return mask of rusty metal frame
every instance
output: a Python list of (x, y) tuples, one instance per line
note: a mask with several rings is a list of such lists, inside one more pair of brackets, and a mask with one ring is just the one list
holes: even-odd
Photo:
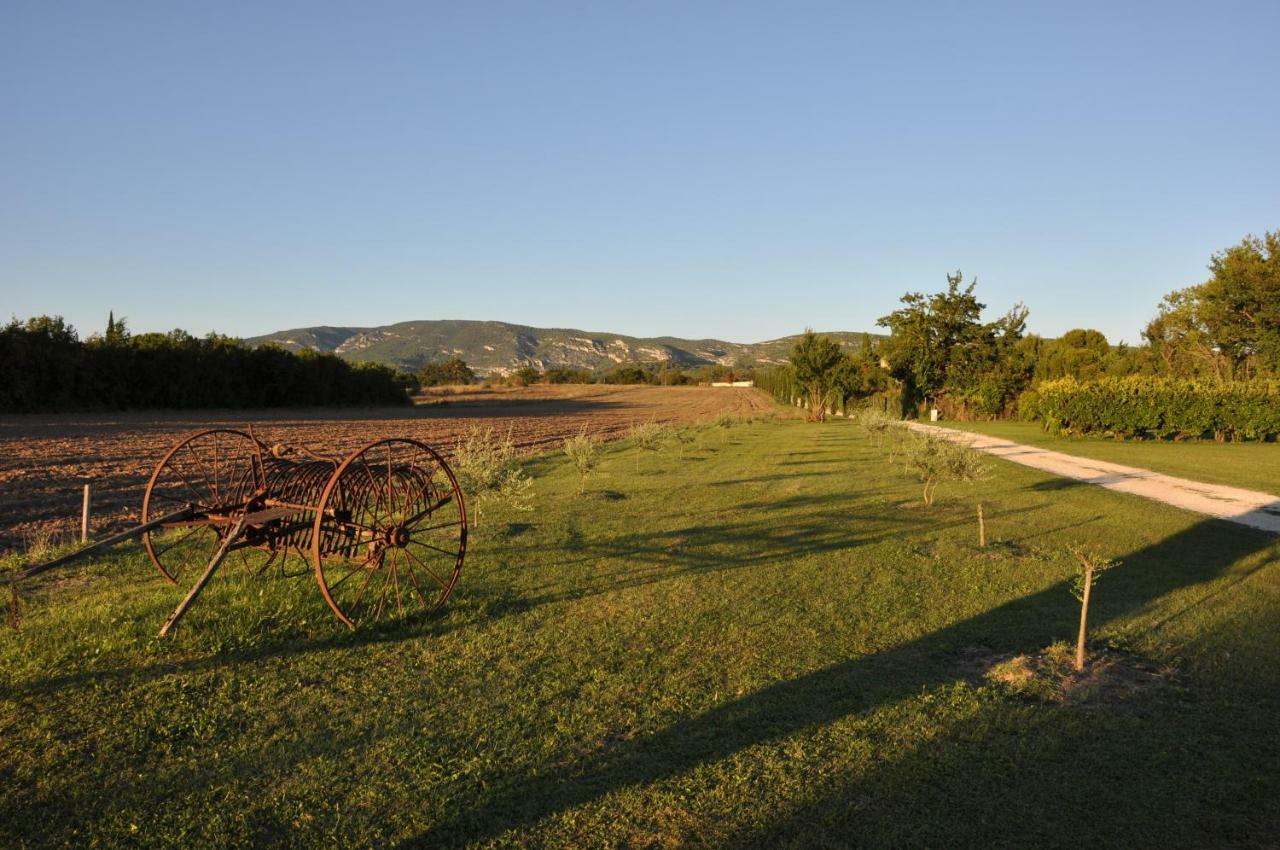
[[(250, 432), (221, 429), (200, 430), (181, 439), (161, 458), (145, 489), (140, 524), (51, 561), (26, 567), (11, 578), (12, 624), (18, 627), (17, 583), (140, 536), (153, 565), (169, 582), (177, 584), (176, 570), (162, 558), (179, 544), (159, 550), (153, 532), (187, 529), (183, 541), (207, 528), (213, 533), (200, 536), (208, 557), (201, 574), (160, 629), (159, 636), (167, 636), (205, 588), (230, 552), (257, 548), (269, 556), (256, 574), (261, 575), (279, 555), (292, 551), (310, 558), (322, 595), (334, 614), (351, 629), (367, 618), (354, 613), (360, 602), (340, 599), (327, 569), (336, 564), (362, 573), (366, 586), (383, 567), (381, 596), (371, 619), (383, 616), (393, 582), (395, 611), (402, 614), (406, 595), (412, 607), (414, 592), (402, 593), (400, 575), (413, 584), (422, 608), (434, 612), (446, 602), (457, 582), (466, 552), (467, 524), (465, 501), (455, 475), (442, 455), (423, 443), (407, 439), (388, 439), (371, 442), (341, 460), (279, 445), (268, 448)], [(443, 578), (414, 555), (415, 546), (443, 553), (449, 561), (447, 578)], [(456, 527), (456, 551), (419, 541), (418, 537), (426, 532)], [(456, 502), (457, 521), (431, 525), (435, 513)], [(438, 586), (430, 596), (423, 590), (415, 562)], [(158, 501), (175, 508), (154, 517)], [(199, 454), (207, 443), (212, 445), (212, 456)], [(226, 439), (227, 454), (220, 457), (221, 439)], [(375, 476), (368, 465), (374, 458), (379, 466)], [(171, 494), (174, 489), (188, 491), (179, 499)]]

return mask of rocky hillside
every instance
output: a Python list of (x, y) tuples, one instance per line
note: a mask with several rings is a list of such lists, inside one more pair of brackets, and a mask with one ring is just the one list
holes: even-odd
[[(544, 329), (493, 321), (429, 320), (404, 322), (380, 327), (315, 327), (287, 330), (247, 340), (250, 345), (273, 343), (292, 350), (310, 348), (339, 355), (349, 360), (382, 362), (411, 371), (428, 362), (460, 357), (480, 373), (506, 374), (525, 365), (544, 370), (559, 367), (593, 370), (618, 363), (667, 361), (679, 366), (724, 365), (759, 365), (785, 362), (797, 337), (793, 336), (748, 345), (711, 339), (691, 340), (669, 337), (642, 338), (569, 329)], [(853, 348), (861, 344), (862, 333), (830, 332), (845, 345)]]

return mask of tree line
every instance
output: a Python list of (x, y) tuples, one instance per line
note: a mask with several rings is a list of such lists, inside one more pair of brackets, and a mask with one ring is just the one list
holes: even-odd
[(179, 329), (168, 333), (130, 334), (123, 319), (109, 318), (106, 332), (81, 341), (75, 329), (60, 317), (39, 316), (25, 321), (11, 320), (0, 333), (0, 411), (29, 412), (163, 408), (408, 405), (405, 378), (382, 364), (352, 364), (334, 355), (305, 350), (295, 353), (273, 346), (247, 347), (239, 339), (213, 334), (199, 339)]
[[(1167, 398), (1172, 378), (1184, 382), (1178, 386), (1214, 386), (1280, 378), (1280, 231), (1250, 238), (1211, 257), (1207, 282), (1170, 293), (1162, 300), (1137, 345), (1112, 344), (1096, 329), (1075, 329), (1054, 340), (1026, 333), (1027, 307), (1018, 303), (993, 320), (983, 320), (986, 305), (977, 300), (975, 279), (966, 284), (960, 271), (946, 276), (947, 287), (938, 293), (907, 292), (897, 309), (877, 321), (890, 335), (855, 355), (841, 349), (836, 341), (807, 332), (795, 347), (790, 364), (764, 376), (760, 383), (785, 402), (802, 397), (812, 413), (869, 397), (905, 416), (933, 407), (954, 418), (1010, 416), (1019, 412), (1019, 400), (1027, 399), (1026, 413), (1035, 415), (1036, 386), (1062, 378), (1086, 383), (1135, 378), (1164, 381), (1159, 391), (1133, 380), (1124, 385), (1130, 393), (1142, 385), (1145, 398)], [(1122, 391), (1114, 387), (1095, 397), (1118, 398)], [(1249, 399), (1272, 392), (1265, 389), (1244, 393)], [(1214, 397), (1237, 398), (1239, 393), (1218, 394)], [(1247, 422), (1240, 432), (1256, 432)]]

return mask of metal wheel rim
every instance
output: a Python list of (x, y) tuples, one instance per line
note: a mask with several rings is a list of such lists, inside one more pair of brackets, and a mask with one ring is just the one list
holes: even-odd
[[(152, 563), (165, 579), (177, 585), (179, 571), (171, 564), (166, 568), (162, 557), (189, 543), (199, 548), (207, 559), (219, 545), (221, 538), (212, 525), (194, 526), (186, 537), (177, 541), (163, 540), (153, 531), (147, 531), (143, 536), (144, 546)], [(142, 523), (148, 522), (157, 486), (163, 472), (185, 448), (190, 453), (195, 454), (190, 446), (197, 441), (212, 436), (216, 439), (219, 435), (225, 435), (235, 442), (248, 441), (256, 453), (266, 448), (249, 434), (238, 430), (218, 428), (195, 432), (183, 438), (162, 457), (149, 479), (144, 495), (141, 518)], [(218, 471), (212, 471), (214, 487), (220, 491), (221, 480), (225, 480), (230, 487), (243, 486), (243, 476), (228, 472), (226, 478), (220, 480)], [(249, 471), (255, 487), (260, 485), (261, 473), (253, 463)], [(199, 501), (201, 483), (187, 481), (186, 486)], [(198, 538), (204, 538), (208, 541), (200, 545)], [(208, 471), (204, 484), (209, 485)]]
[[(436, 611), (447, 601), (458, 581), (466, 551), (467, 521), (464, 497), (451, 468), (439, 453), (419, 440), (389, 438), (372, 442), (352, 453), (335, 470), (319, 499), (312, 536), (311, 554), (317, 581), (325, 601), (340, 620), (353, 630), (362, 622), (380, 619), (385, 607), (379, 603), (375, 617), (360, 616), (359, 604), (362, 588), (354, 606), (337, 600), (334, 589), (362, 571), (367, 573), (363, 583), (367, 586), (376, 574), (389, 567), (381, 580), (385, 597), (388, 582), (395, 582), (395, 613), (403, 613), (402, 589), (411, 602), (415, 594), (422, 604), (413, 607), (428, 613)], [(380, 533), (384, 530), (375, 522), (341, 522), (326, 515), (344, 509), (338, 502), (337, 495), (347, 495), (340, 488), (344, 475), (360, 462), (375, 491), (378, 483), (364, 457), (380, 447), (387, 447), (387, 479), (390, 490), (379, 497), (396, 506), (397, 470), (393, 463), (393, 446), (400, 446), (422, 454), (444, 477), (437, 492), (442, 493), (447, 489), (450, 501), (456, 502), (457, 519), (444, 524), (432, 524), (433, 510), (408, 524), (411, 541), (401, 548), (373, 546), (360, 566), (350, 568), (337, 582), (331, 583), (325, 575), (326, 558), (332, 559), (332, 553), (326, 551), (326, 522), (334, 535), (340, 525), (356, 526), (364, 533)], [(401, 553), (410, 553), (424, 531), (456, 528), (456, 552), (436, 551), (447, 556), (448, 570), (433, 571), (414, 558), (406, 556), (401, 564)], [(405, 574), (412, 587), (401, 588), (397, 579), (402, 570)], [(417, 501), (409, 499), (399, 506), (407, 513)], [(438, 588), (429, 594), (423, 586)], [(389, 517), (396, 512), (391, 508), (386, 508)], [(420, 495), (428, 494), (424, 487)]]

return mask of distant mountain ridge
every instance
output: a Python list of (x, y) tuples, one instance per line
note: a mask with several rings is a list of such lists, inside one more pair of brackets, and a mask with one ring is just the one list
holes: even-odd
[[(275, 344), (291, 350), (312, 349), (341, 356), (346, 360), (377, 362), (412, 371), (429, 362), (459, 357), (481, 374), (507, 374), (527, 365), (543, 371), (553, 368), (596, 369), (629, 362), (668, 362), (685, 368), (714, 364), (748, 366), (786, 363), (798, 335), (756, 343), (736, 343), (713, 339), (690, 340), (674, 337), (636, 337), (620, 334), (532, 327), (496, 321), (452, 320), (420, 320), (375, 327), (342, 327), (322, 326), (285, 330), (245, 340), (250, 345)], [(861, 345), (862, 332), (826, 332), (850, 349)]]

